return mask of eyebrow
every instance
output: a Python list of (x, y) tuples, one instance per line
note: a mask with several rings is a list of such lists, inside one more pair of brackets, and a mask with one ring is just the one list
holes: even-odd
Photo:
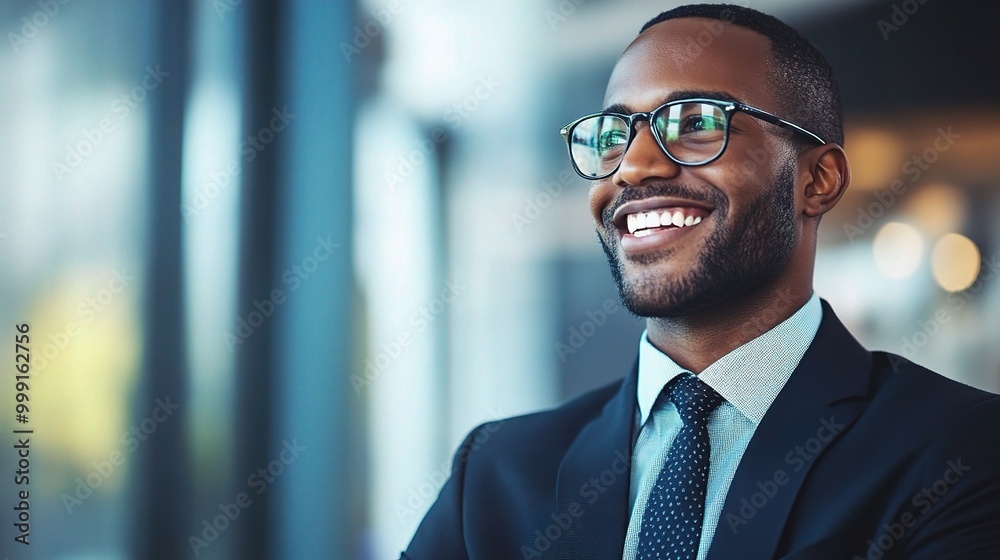
[[(738, 98), (731, 93), (723, 91), (697, 90), (675, 91), (666, 97), (659, 100), (657, 107), (670, 102), (683, 99), (703, 98), (734, 102), (740, 102)], [(625, 114), (631, 114), (636, 112), (629, 105), (622, 103), (615, 103), (606, 107), (602, 112)]]

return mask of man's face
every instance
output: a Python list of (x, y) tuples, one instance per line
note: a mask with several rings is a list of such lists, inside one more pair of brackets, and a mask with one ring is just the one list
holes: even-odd
[[(727, 148), (720, 158), (704, 166), (679, 166), (660, 150), (646, 122), (637, 123), (634, 137), (615, 175), (593, 182), (589, 199), (597, 229), (625, 306), (637, 315), (649, 317), (676, 317), (733, 303), (773, 282), (788, 267), (799, 240), (801, 210), (795, 193), (796, 165), (794, 146), (779, 129), (740, 112), (733, 117)], [(712, 20), (687, 18), (665, 21), (650, 28), (637, 38), (617, 62), (606, 91), (605, 106), (619, 105), (620, 112), (649, 111), (675, 98), (728, 96), (785, 117), (767, 85), (768, 39), (750, 30)], [(678, 213), (692, 225), (660, 227), (635, 235), (629, 231), (655, 213), (664, 221)], [(706, 24), (722, 30), (707, 47), (695, 48), (699, 32), (706, 37)]]

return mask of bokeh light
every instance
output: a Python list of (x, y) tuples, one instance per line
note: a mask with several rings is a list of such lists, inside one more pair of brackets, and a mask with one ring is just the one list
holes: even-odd
[(955, 233), (949, 233), (941, 238), (934, 246), (931, 257), (932, 272), (937, 283), (946, 291), (955, 292), (964, 290), (971, 286), (978, 276), (980, 271), (981, 256), (978, 248), (974, 242), (965, 236)]
[(892, 279), (902, 279), (907, 278), (914, 274), (921, 262), (923, 255), (923, 238), (917, 229), (907, 224), (898, 222), (891, 222), (886, 224), (880, 229), (873, 242), (873, 253), (876, 266), (878, 270), (884, 277)]

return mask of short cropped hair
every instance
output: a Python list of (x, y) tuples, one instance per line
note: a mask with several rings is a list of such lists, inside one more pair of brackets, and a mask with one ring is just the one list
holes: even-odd
[(683, 18), (708, 18), (747, 28), (767, 38), (770, 43), (771, 67), (769, 71), (770, 86), (782, 105), (780, 116), (816, 133), (826, 141), (844, 146), (843, 113), (839, 89), (831, 66), (826, 58), (816, 47), (793, 28), (776, 18), (753, 9), (733, 4), (694, 4), (682, 6), (663, 12), (646, 23), (640, 31), (640, 35), (653, 25), (669, 20)]

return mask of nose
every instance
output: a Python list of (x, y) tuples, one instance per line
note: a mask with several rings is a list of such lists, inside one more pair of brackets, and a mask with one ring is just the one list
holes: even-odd
[(675, 178), (680, 172), (681, 166), (668, 157), (660, 147), (655, 138), (650, 124), (648, 120), (635, 123), (634, 138), (624, 154), (617, 170), (612, 177), (613, 182), (620, 187), (633, 186), (640, 186), (665, 179)]

